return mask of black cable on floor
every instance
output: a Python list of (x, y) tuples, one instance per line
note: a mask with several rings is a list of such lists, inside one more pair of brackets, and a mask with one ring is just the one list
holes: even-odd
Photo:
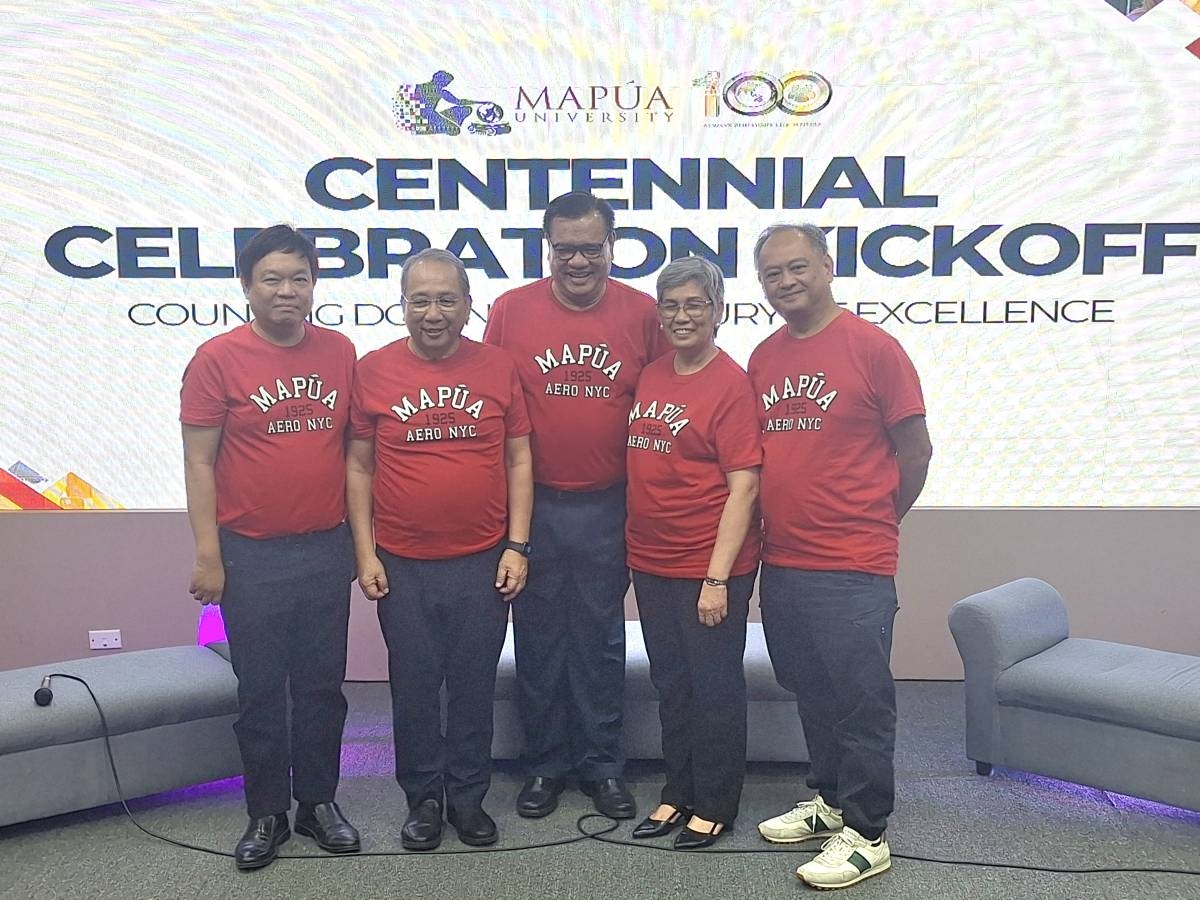
[[(732, 854), (817, 853), (819, 848), (798, 849), (794, 847), (716, 848), (682, 851), (670, 846), (609, 837), (622, 823), (599, 813), (585, 813), (576, 820), (577, 836), (547, 842), (506, 847), (420, 851), (365, 851), (352, 854), (304, 855), (278, 854), (275, 859), (306, 860), (342, 860), (354, 858), (389, 857), (434, 857), (448, 855), (470, 855), (528, 851), (568, 845), (587, 840), (618, 846), (661, 852), (696, 854)], [(1055, 868), (1024, 864), (938, 858), (892, 852), (890, 858), (941, 865), (1018, 870), (1054, 874), (1164, 874), (1200, 877), (1200, 870), (1188, 869), (1135, 867)], [(140, 831), (150, 837), (180, 848), (224, 858), (233, 858), (234, 853), (177, 840), (150, 830), (137, 821), (124, 796), (112, 751), (108, 722), (98, 699), (86, 679), (65, 673), (52, 673), (47, 677), (68, 679), (82, 684), (87, 691), (99, 715), (107, 759), (119, 800), (128, 819)], [(612, 823), (599, 831), (587, 831), (583, 822), (595, 818), (604, 819)]]

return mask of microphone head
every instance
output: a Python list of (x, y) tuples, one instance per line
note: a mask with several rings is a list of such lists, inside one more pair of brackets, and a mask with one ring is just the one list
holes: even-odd
[(51, 702), (53, 698), (53, 691), (48, 687), (40, 687), (35, 691), (34, 698), (35, 702), (38, 706), (43, 707), (48, 706)]

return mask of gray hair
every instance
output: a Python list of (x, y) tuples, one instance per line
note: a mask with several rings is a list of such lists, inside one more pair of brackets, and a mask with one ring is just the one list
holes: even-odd
[(724, 304), (724, 283), (722, 274), (719, 268), (709, 260), (698, 256), (689, 256), (672, 261), (660, 271), (656, 283), (656, 295), (660, 303), (665, 291), (693, 282), (699, 286), (707, 298), (713, 302), (716, 322), (720, 322), (723, 314)]
[(760, 271), (760, 259), (762, 248), (769, 239), (779, 233), (788, 231), (795, 232), (808, 239), (813, 246), (818, 250), (822, 257), (829, 255), (828, 244), (825, 232), (819, 227), (810, 223), (781, 223), (771, 225), (762, 232), (756, 241), (753, 250), (753, 259), (756, 271)]
[(460, 258), (450, 251), (436, 248), (425, 248), (409, 256), (402, 265), (401, 276), (401, 293), (406, 295), (406, 287), (410, 270), (415, 265), (419, 263), (433, 261), (448, 263), (456, 270), (464, 296), (470, 296), (469, 280), (466, 269)]

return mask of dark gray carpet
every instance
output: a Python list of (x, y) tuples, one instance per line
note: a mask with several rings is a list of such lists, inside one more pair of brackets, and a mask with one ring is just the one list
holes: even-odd
[[(171, 847), (137, 832), (117, 805), (0, 829), (0, 898), (134, 898), (269, 896), (340, 898), (406, 897), (445, 900), (529, 898), (692, 898), (711, 900), (818, 896), (793, 878), (794, 867), (812, 855), (789, 849), (774, 852), (685, 854), (585, 840), (564, 846), (521, 851), (344, 859), (323, 858), (310, 840), (294, 836), (283, 851), (310, 858), (281, 861), (258, 873), (236, 873), (231, 860)], [(962, 752), (962, 689), (959, 683), (905, 682), (898, 685), (900, 716), (897, 756), (898, 804), (888, 836), (894, 854), (1078, 868), (1113, 866), (1200, 868), (1200, 815), (1015, 772), (978, 777)], [(1200, 877), (1141, 874), (1053, 874), (952, 866), (894, 858), (892, 871), (849, 889), (860, 898), (1200, 898)], [(400, 850), (399, 829), (405, 814), (403, 797), (391, 777), (390, 709), (385, 685), (352, 684), (339, 802), (361, 830), (367, 851)], [(131, 805), (145, 826), (188, 842), (228, 851), (245, 825), (240, 779), (136, 800)], [(592, 809), (577, 791), (565, 793), (558, 812), (544, 820), (522, 820), (509, 812), (522, 778), (511, 764), (502, 764), (486, 804), (502, 828), (501, 848), (574, 838), (576, 818)], [(752, 765), (736, 829), (717, 846), (724, 850), (770, 850), (753, 829), (758, 820), (785, 810), (801, 794), (803, 766)], [(642, 814), (655, 805), (662, 776), (656, 764), (639, 761), (628, 771)], [(441, 850), (464, 850), (450, 830)], [(612, 837), (626, 839), (631, 823), (624, 823)], [(606, 820), (592, 819), (586, 825), (598, 829)]]

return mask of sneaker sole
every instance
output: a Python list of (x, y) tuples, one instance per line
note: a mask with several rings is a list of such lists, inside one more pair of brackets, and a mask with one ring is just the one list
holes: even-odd
[(759, 827), (758, 832), (763, 839), (769, 842), (777, 844), (789, 844), (806, 842), (806, 841), (827, 839), (840, 832), (838, 831), (825, 831), (813, 833), (809, 835), (798, 837), (779, 837), (771, 836), (765, 833)]
[(834, 890), (852, 886), (866, 879), (883, 873), (887, 871), (891, 868), (891, 859), (889, 858), (885, 863), (878, 867), (868, 870), (857, 877), (849, 881), (837, 884), (820, 884), (809, 881), (797, 871), (796, 877), (806, 885), (817, 890)]

